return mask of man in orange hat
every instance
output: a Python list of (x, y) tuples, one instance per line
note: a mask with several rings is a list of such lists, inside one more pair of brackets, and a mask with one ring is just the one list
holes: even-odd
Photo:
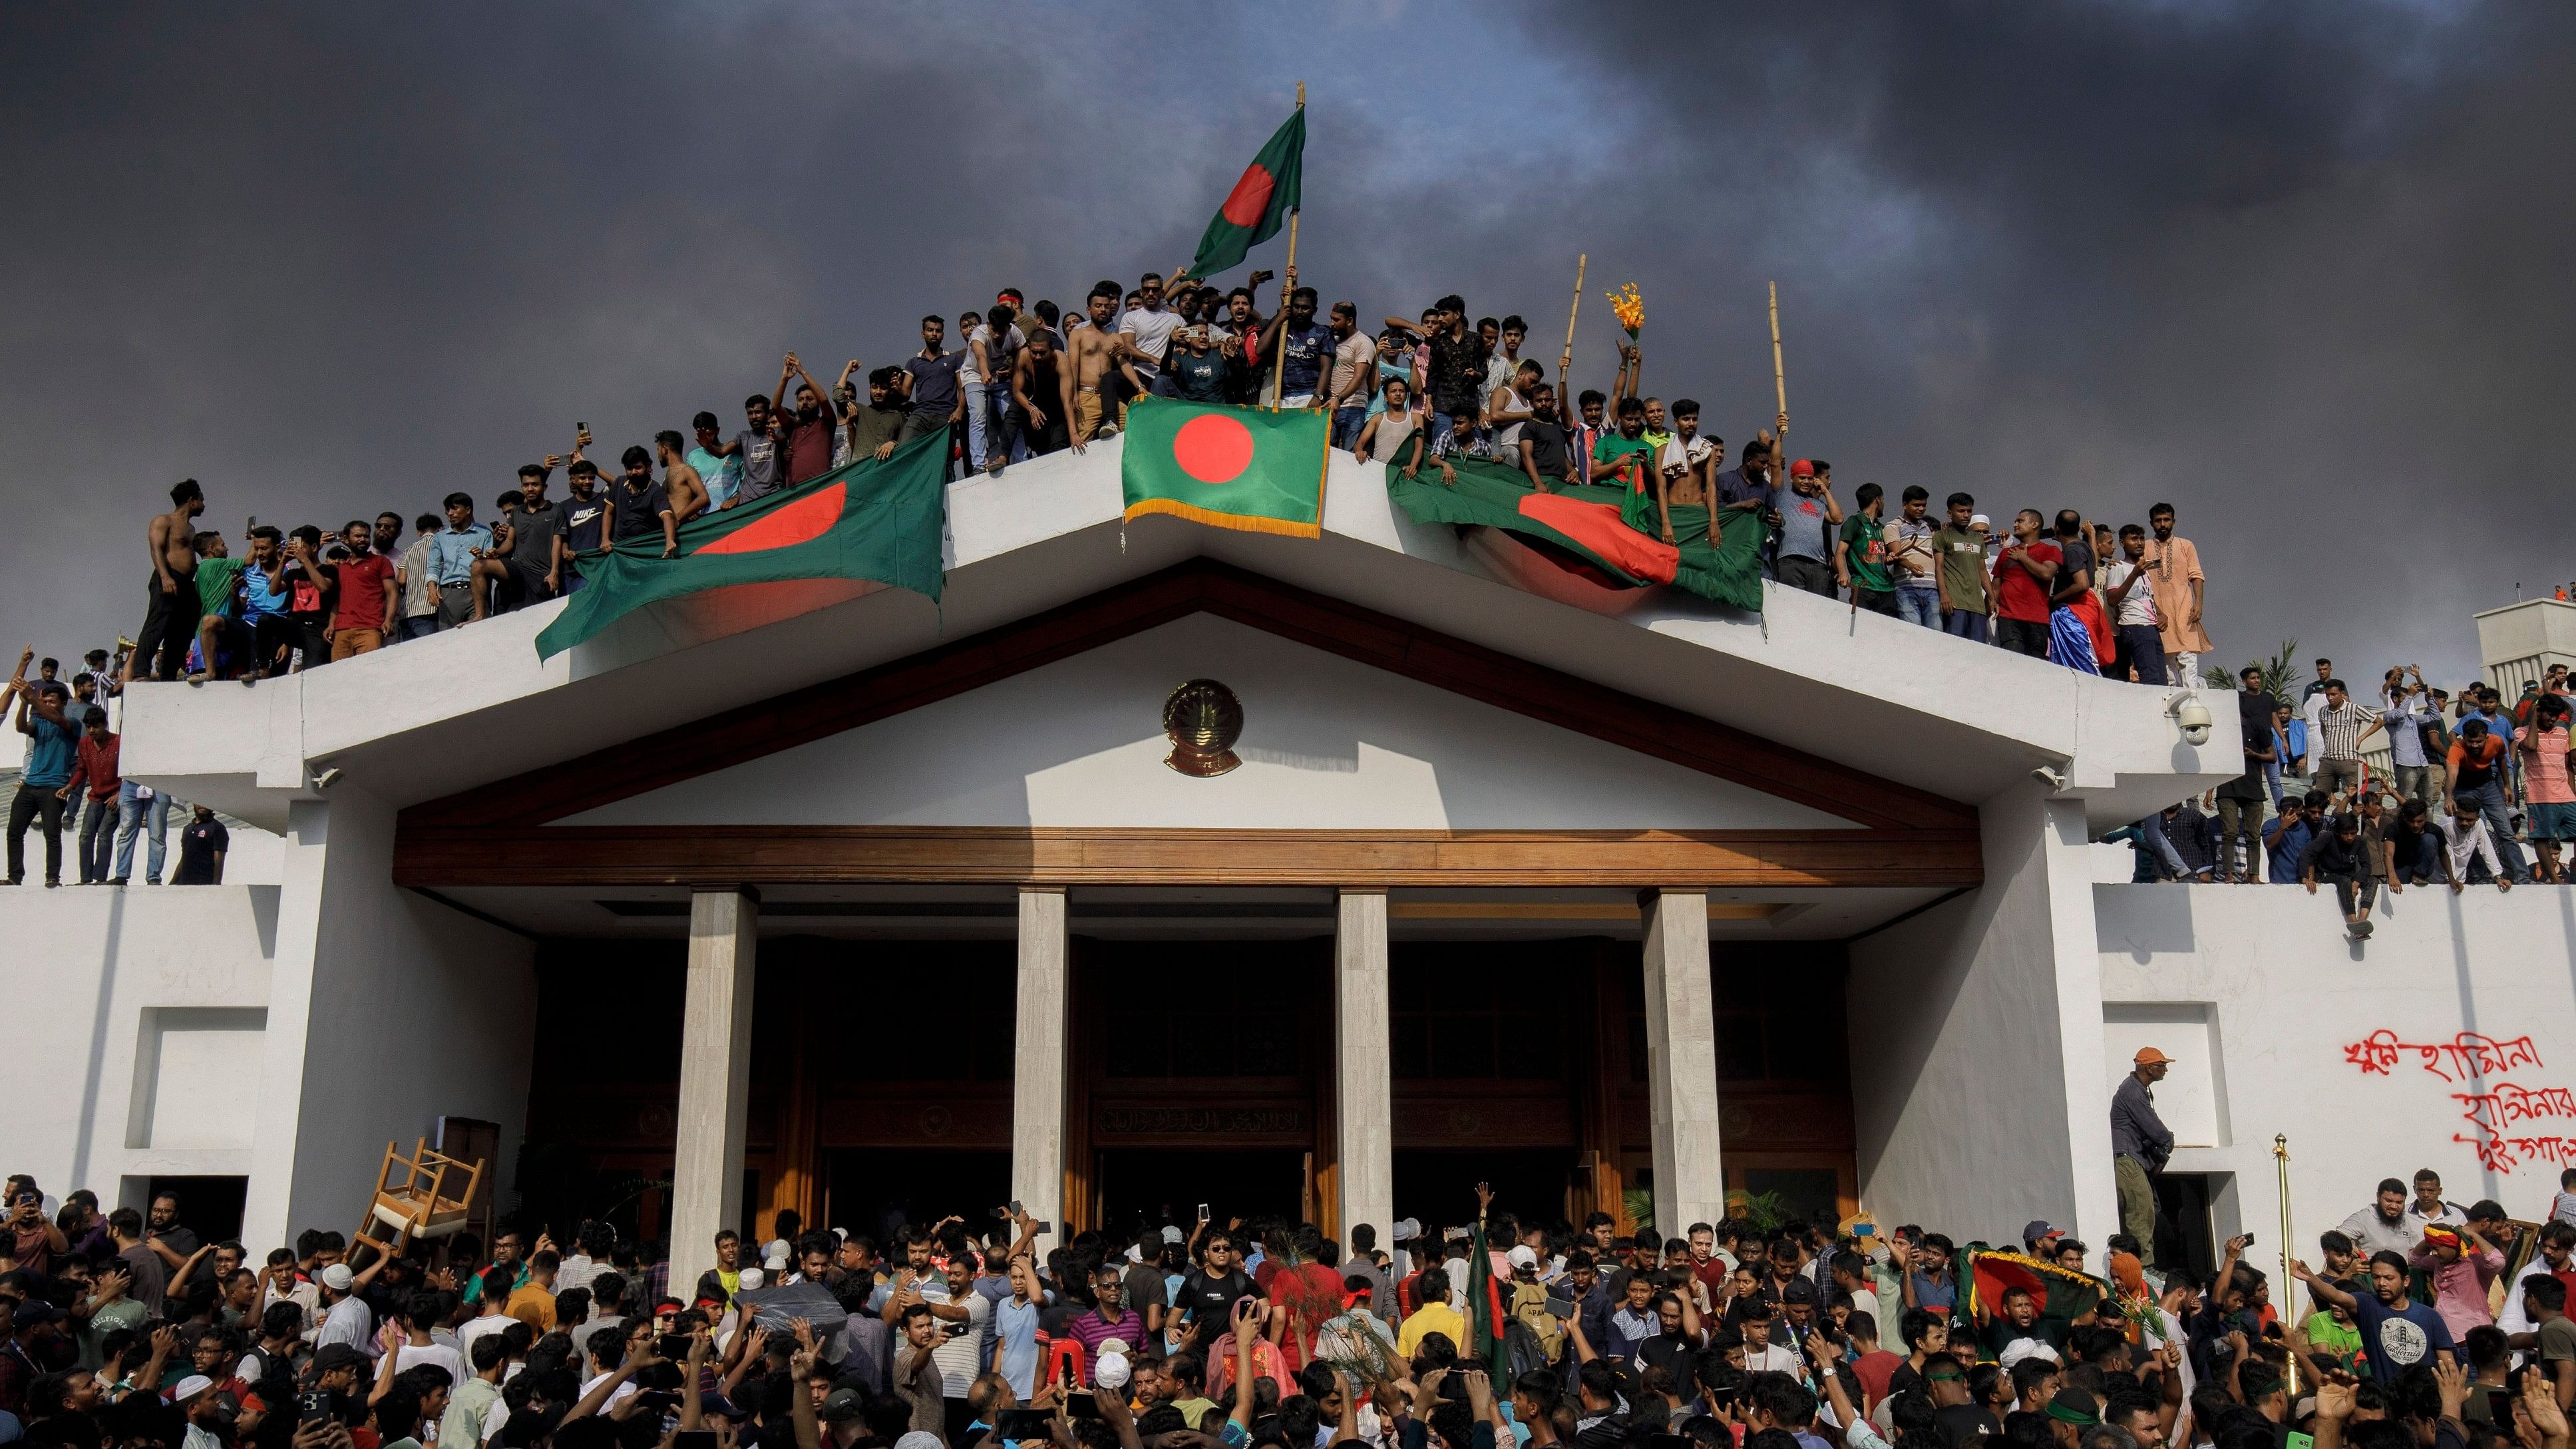
[(2174, 1142), (2173, 1134), (2162, 1122), (2153, 1103), (2152, 1086), (2166, 1076), (2172, 1058), (2151, 1045), (2135, 1052), (2132, 1071), (2115, 1090), (2109, 1114), (2115, 1158), (2114, 1165), (2122, 1229), (2140, 1244), (2142, 1267), (2154, 1265), (2155, 1201), (2152, 1178), (2168, 1161)]

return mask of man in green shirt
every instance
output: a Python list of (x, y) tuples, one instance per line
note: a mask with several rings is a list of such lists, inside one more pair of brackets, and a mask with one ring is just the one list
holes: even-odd
[(1836, 549), (1837, 571), (1840, 583), (1851, 590), (1854, 607), (1893, 617), (1897, 615), (1893, 586), (1885, 561), (1887, 552), (1882, 536), (1884, 504), (1883, 489), (1877, 483), (1865, 483), (1855, 491), (1856, 510), (1842, 522)]
[(1992, 611), (1986, 549), (1989, 533), (1979, 527), (1972, 495), (1956, 491), (1947, 498), (1947, 524), (1934, 535), (1935, 572), (1944, 633), (1982, 643), (1989, 641), (1989, 623)]
[[(1671, 536), (1669, 517), (1662, 505), (1660, 479), (1653, 468), (1658, 448), (1646, 438), (1646, 408), (1642, 401), (1632, 396), (1621, 398), (1617, 406), (1617, 429), (1598, 436), (1592, 454), (1591, 480), (1595, 486), (1612, 486), (1622, 490), (1621, 516), (1630, 527), (1669, 540)], [(1658, 486), (1650, 491), (1646, 483), (1652, 477)]]

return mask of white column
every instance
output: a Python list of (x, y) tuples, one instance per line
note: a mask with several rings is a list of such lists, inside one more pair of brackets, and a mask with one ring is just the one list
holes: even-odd
[(1345, 891), (1339, 894), (1334, 965), (1336, 1146), (1339, 1234), (1346, 1245), (1355, 1224), (1375, 1226), (1380, 1244), (1391, 1242), (1393, 1200), (1387, 896), (1383, 891)]
[(1056, 1225), (1059, 1242), (1063, 1240), (1063, 1188), (1065, 1176), (1065, 1117), (1068, 1043), (1069, 944), (1066, 891), (1060, 886), (1023, 887), (1019, 892), (1011, 1181), (1011, 1194), (1036, 1219)]
[(669, 1250), (673, 1293), (686, 1298), (702, 1273), (715, 1266), (714, 1236), (722, 1228), (739, 1228), (742, 1215), (742, 1175), (747, 1126), (749, 1047), (757, 948), (758, 896), (747, 888), (700, 889), (692, 893)]
[(1659, 888), (1640, 896), (1645, 925), (1644, 972), (1653, 1163), (1653, 1210), (1656, 1230), (1669, 1236), (1681, 1233), (1691, 1222), (1718, 1222), (1724, 1215), (1725, 1194), (1721, 1158), (1706, 893)]

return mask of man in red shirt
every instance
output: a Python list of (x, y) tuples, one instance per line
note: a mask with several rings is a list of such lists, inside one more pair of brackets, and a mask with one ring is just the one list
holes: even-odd
[(93, 706), (87, 717), (72, 776), (57, 792), (63, 799), (79, 803), (80, 815), (77, 858), (81, 884), (110, 882), (110, 857), (119, 811), (121, 737), (110, 733), (105, 708)]
[(831, 470), (834, 433), (842, 420), (826, 394), (804, 370), (794, 352), (787, 356), (771, 411), (779, 412), (789, 377), (798, 379), (794, 412), (783, 414), (784, 430), (781, 444), (788, 486), (795, 486)]
[(339, 538), (349, 555), (330, 564), (335, 594), (330, 659), (335, 662), (382, 647), (387, 621), (399, 616), (399, 586), (393, 561), (373, 548), (373, 529), (363, 520), (353, 520), (346, 524)]
[(1993, 570), (1997, 586), (1995, 642), (2033, 657), (2046, 658), (2049, 640), (2051, 583), (2063, 559), (2056, 545), (2041, 537), (2045, 521), (2036, 510), (2025, 509), (2015, 516), (2011, 542), (2004, 546)]

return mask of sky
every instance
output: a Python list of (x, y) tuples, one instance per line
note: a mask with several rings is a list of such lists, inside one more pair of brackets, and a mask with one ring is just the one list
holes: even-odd
[(2568, 531), (2576, 193), (2576, 6), (2409, 0), (1906, 0), (1803, 4), (1332, 0), (1310, 5), (697, 3), (89, 6), (28, 0), (0, 8), (0, 168), (17, 218), (0, 232), (0, 426), (17, 442), (0, 545), (0, 639), (70, 659), (142, 623), (148, 521), (181, 476), (201, 480), (215, 528), (423, 512), (456, 488), (488, 500), (586, 421), (609, 454), (772, 386), (790, 348), (827, 382), (843, 361), (899, 362), (926, 310), (953, 316), (1007, 286), (1074, 304), (1091, 283), (1182, 263), (1232, 179), (1309, 84), (1301, 276), (1374, 320), (1459, 291), (1477, 315), (1527, 315), (1536, 356), (1555, 361), (1579, 252), (1589, 258), (1574, 378), (1606, 384), (1616, 332), (1602, 292), (1633, 281), (1645, 298), (1646, 391), (1702, 401), (1708, 428), (1739, 444), (1774, 411), (1765, 284), (1778, 283), (1794, 452), (1832, 460), (1837, 483), (1970, 491), (1987, 512), (2068, 507), (2121, 523), (2169, 500), (2209, 571), (2208, 628), (2229, 662), (2297, 644), (2363, 679), (2399, 662), (2455, 682), (2477, 669), (2473, 614), (2576, 578)]

